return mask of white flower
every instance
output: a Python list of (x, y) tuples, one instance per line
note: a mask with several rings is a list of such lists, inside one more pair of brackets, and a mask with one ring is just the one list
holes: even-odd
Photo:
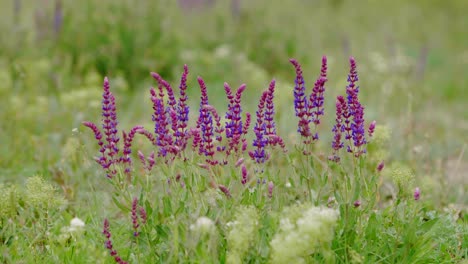
[(209, 218), (202, 216), (203, 217), (199, 217), (194, 224), (190, 225), (190, 230), (205, 232), (209, 232), (209, 231), (213, 230), (214, 226), (214, 222)]
[(284, 217), (280, 219), (280, 228), (271, 241), (272, 254), (271, 255), (271, 263), (306, 263), (304, 257), (317, 250), (322, 250), (321, 253), (326, 254), (326, 248), (321, 248), (318, 246), (330, 244), (333, 239), (334, 231), (339, 216), (339, 212), (333, 209), (317, 207), (304, 208), (304, 206), (293, 206), (284, 212)]
[(291, 183), (289, 181), (285, 183), (285, 187), (288, 188), (292, 187), (291, 186)]
[(75, 231), (80, 230), (85, 227), (85, 223), (80, 219), (76, 217), (70, 221), (70, 227), (67, 229), (72, 232)]

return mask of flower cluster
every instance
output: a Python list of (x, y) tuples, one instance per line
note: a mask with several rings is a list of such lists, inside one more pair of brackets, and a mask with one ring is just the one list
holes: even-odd
[(236, 92), (235, 97), (233, 94), (229, 85), (225, 82), (224, 86), (228, 101), (229, 101), (228, 108), (225, 117), (227, 121), (225, 126), (226, 132), (226, 137), (228, 140), (228, 149), (225, 155), (229, 156), (233, 152), (241, 155), (239, 146), (242, 142), (242, 146), (241, 149), (243, 153), (247, 147), (245, 136), (247, 134), (250, 123), (251, 118), (250, 113), (246, 113), (246, 120), (244, 124), (243, 124), (241, 115), (242, 111), (241, 102), (241, 97), (246, 87), (246, 84), (241, 85)]
[(236, 212), (234, 219), (234, 221), (227, 223), (228, 227), (227, 238), (226, 236), (228, 250), (227, 255), (227, 263), (244, 263), (243, 259), (245, 255), (254, 241), (255, 237), (254, 236), (258, 228), (259, 215), (257, 211), (254, 207), (250, 206), (241, 206)]
[[(179, 99), (175, 96), (174, 91), (169, 83), (156, 73), (151, 74), (158, 84), (157, 88), (151, 88), (150, 92), (153, 109), (152, 119), (154, 123), (154, 132), (147, 131), (141, 126), (135, 126), (127, 133), (123, 132), (123, 151), (120, 155), (115, 99), (109, 88), (108, 78), (104, 79), (104, 90), (102, 104), (102, 132), (94, 123), (88, 122), (82, 123), (93, 131), (100, 147), (101, 156), (95, 160), (107, 171), (108, 177), (112, 178), (117, 172), (117, 164), (125, 165), (124, 172), (129, 176), (132, 170), (131, 149), (134, 136), (138, 133), (148, 138), (153, 145), (157, 147), (157, 156), (167, 162), (181, 156), (186, 161), (184, 151), (191, 139), (192, 150), (204, 157), (205, 167), (228, 164), (230, 160), (235, 161), (243, 158), (243, 153), (248, 149), (247, 136), (251, 121), (251, 113), (242, 114), (241, 98), (247, 86), (243, 84), (234, 92), (226, 82), (224, 88), (228, 103), (228, 109), (224, 116), (225, 120), (224, 125), (216, 109), (209, 103), (207, 87), (201, 76), (197, 78), (201, 93), (199, 113), (195, 127), (189, 127), (189, 108), (187, 104), (187, 84), (188, 68), (185, 64), (179, 87)], [(333, 154), (329, 158), (337, 163), (340, 159), (339, 152), (348, 141), (347, 151), (358, 157), (366, 152), (366, 130), (364, 124), (364, 108), (361, 104), (358, 97), (359, 92), (358, 79), (355, 60), (351, 56), (346, 97), (338, 96), (336, 100), (336, 123), (332, 130), (334, 134), (332, 144)], [(327, 58), (323, 55), (320, 74), (314, 84), (311, 93), (307, 95), (301, 65), (294, 59), (289, 60), (295, 68), (296, 74), (294, 92), (294, 101), (295, 115), (299, 118), (297, 130), (306, 146), (319, 139), (317, 128), (324, 113), (324, 95), (327, 78)], [(256, 121), (253, 127), (254, 137), (248, 154), (256, 164), (264, 163), (271, 157), (267, 147), (279, 147), (285, 151), (284, 140), (278, 135), (274, 118), (275, 113), (274, 96), (276, 81), (272, 80), (269, 86), (261, 95), (256, 113)], [(139, 151), (138, 156), (145, 170), (150, 172), (156, 163), (154, 151), (147, 157)], [(372, 137), (377, 125), (374, 120), (367, 129), (367, 137)], [(310, 149), (304, 150), (304, 154), (310, 154)], [(248, 177), (244, 176), (243, 183)], [(313, 132), (311, 123), (315, 128)]]
[(105, 136), (105, 142), (103, 139), (103, 134), (96, 124), (87, 121), (83, 122), (83, 125), (91, 129), (93, 132), (100, 148), (99, 152), (102, 154), (99, 157), (95, 158), (96, 162), (101, 165), (103, 169), (107, 171), (107, 177), (111, 178), (117, 174), (117, 165), (122, 164), (126, 165), (125, 169), (125, 173), (129, 176), (131, 172), (131, 146), (135, 134), (142, 132), (142, 126), (136, 126), (130, 130), (129, 134), (123, 132), (124, 144), (124, 149), (122, 155), (118, 146), (120, 139), (118, 135), (116, 107), (115, 98), (111, 92), (107, 76), (104, 80), (104, 88), (102, 104), (102, 130)]
[[(348, 141), (347, 152), (352, 153), (356, 158), (367, 152), (365, 146), (367, 144), (365, 127), (364, 122), (364, 108), (361, 104), (358, 97), (359, 91), (359, 86), (356, 85), (358, 78), (355, 59), (351, 56), (350, 61), (350, 71), (348, 77), (348, 84), (346, 88), (346, 99), (342, 96), (338, 96), (336, 100), (336, 122), (332, 130), (334, 134), (334, 138), (332, 143), (333, 155), (328, 158), (331, 160), (337, 162), (340, 160), (338, 153), (340, 149), (344, 146), (343, 138)], [(368, 136), (372, 137), (377, 122), (372, 121), (368, 129)]]
[[(246, 151), (253, 162), (259, 165), (268, 161), (274, 147), (286, 151), (283, 139), (279, 136), (274, 118), (275, 114), (274, 96), (276, 83), (274, 78), (262, 93), (258, 102), (255, 123), (253, 127), (254, 137), (249, 148), (247, 136), (251, 123), (251, 113), (243, 114), (242, 97), (247, 85), (242, 85), (235, 91), (225, 82), (224, 87), (228, 103), (227, 111), (223, 116), (210, 104), (206, 84), (201, 77), (196, 78), (201, 92), (198, 117), (194, 126), (189, 127), (189, 108), (187, 104), (187, 86), (188, 68), (185, 64), (180, 81), (178, 99), (169, 83), (156, 73), (150, 73), (159, 85), (149, 89), (153, 109), (152, 118), (155, 130), (149, 131), (138, 125), (126, 132), (122, 132), (122, 149), (118, 145), (120, 138), (118, 134), (115, 98), (111, 92), (108, 79), (104, 78), (104, 89), (102, 103), (102, 129), (92, 122), (83, 122), (84, 125), (92, 130), (100, 148), (100, 156), (95, 159), (111, 178), (118, 174), (120, 166), (129, 179), (132, 171), (132, 144), (137, 133), (145, 136), (155, 148), (149, 155), (137, 152), (143, 170), (149, 173), (157, 165), (158, 159), (168, 163), (178, 158), (187, 161), (187, 145), (192, 147), (192, 153), (196, 153), (204, 159), (198, 166), (210, 170), (212, 166), (232, 164), (239, 168), (241, 173), (240, 184), (246, 187), (253, 182), (266, 185), (266, 197), (273, 199), (275, 195), (275, 183), (263, 177), (251, 177), (244, 161)], [(338, 212), (331, 209), (297, 205), (290, 208), (281, 221), (279, 231), (274, 237), (271, 243), (272, 253), (271, 263), (283, 263), (287, 261), (302, 261), (320, 246), (327, 248), (333, 237), (333, 230), (339, 216)], [(364, 109), (358, 98), (359, 90), (355, 59), (351, 57), (346, 96), (338, 96), (335, 103), (336, 113), (332, 146), (333, 154), (328, 158), (336, 162), (340, 161), (339, 151), (348, 143), (347, 151), (358, 157), (366, 153), (366, 136), (378, 142), (379, 130), (375, 121), (371, 122), (366, 132), (364, 121)], [(327, 78), (327, 58), (323, 56), (321, 69), (310, 94), (306, 94), (306, 89), (301, 65), (294, 59), (290, 60), (295, 69), (294, 106), (295, 116), (299, 118), (297, 132), (302, 136), (302, 143), (307, 147), (319, 139), (317, 130), (324, 112), (324, 95)], [(258, 214), (254, 208), (243, 208), (229, 228), (227, 236), (228, 262), (241, 262), (253, 240), (252, 235), (257, 227)], [(146, 211), (138, 205), (138, 198), (133, 198), (131, 206), (131, 219), (134, 238), (139, 236), (141, 226), (147, 222)], [(112, 243), (108, 220), (105, 219), (103, 233), (106, 238), (105, 246), (117, 263), (128, 263), (120, 258)], [(394, 180), (401, 189), (412, 180), (412, 173), (402, 169), (393, 171)], [(210, 185), (217, 194), (223, 193), (226, 198), (235, 198), (228, 187), (211, 179)], [(192, 229), (212, 225), (212, 221), (207, 218), (200, 218)], [(185, 184), (179, 173), (174, 179), (184, 188)], [(420, 190), (416, 189), (414, 193), (414, 200), (420, 199)], [(377, 171), (381, 172), (384, 166), (383, 160), (377, 167)], [(354, 207), (361, 207), (361, 200), (355, 200)], [(303, 150), (304, 155), (310, 155), (311, 148)]]
[(147, 220), (147, 215), (145, 209), (142, 207), (138, 207), (138, 198), (135, 197), (132, 202), (131, 213), (132, 224), (134, 231), (133, 235), (136, 237), (140, 235), (139, 231), (140, 223), (145, 224)]
[[(166, 157), (170, 154), (169, 161), (180, 155), (186, 148), (190, 134), (188, 130), (188, 120), (189, 108), (187, 104), (187, 96), (186, 92), (187, 86), (188, 67), (184, 64), (184, 70), (181, 77), (179, 88), (179, 98), (176, 100), (173, 89), (169, 83), (162, 78), (159, 74), (152, 72), (151, 75), (158, 83), (158, 90), (151, 88), (150, 92), (154, 110), (152, 119), (155, 124), (154, 131), (156, 137), (153, 137), (146, 135), (153, 144), (159, 148), (158, 157)], [(167, 107), (165, 101), (167, 95)]]
[(276, 134), (276, 125), (273, 118), (274, 114), (274, 102), (273, 104), (275, 85), (275, 80), (272, 80), (270, 84), (268, 89), (263, 92), (260, 98), (256, 115), (257, 119), (256, 123), (254, 127), (255, 137), (252, 144), (255, 150), (249, 152), (250, 157), (257, 163), (263, 163), (269, 159), (270, 155), (265, 152), (265, 147), (269, 145), (273, 147), (279, 145), (284, 151), (285, 149), (284, 142), (282, 138)]
[(284, 216), (280, 221), (280, 227), (279, 231), (273, 238), (271, 242), (272, 253), (271, 256), (271, 263), (286, 263), (290, 262), (297, 263), (305, 263), (304, 258), (314, 252), (320, 245), (324, 250), (333, 239), (335, 226), (339, 217), (339, 212), (333, 209), (328, 208), (310, 207), (308, 209), (307, 205), (296, 205), (285, 209)]
[(322, 66), (320, 75), (314, 84), (311, 94), (307, 97), (306, 93), (306, 89), (302, 70), (301, 66), (297, 60), (293, 59), (289, 60), (294, 67), (296, 72), (294, 95), (294, 101), (295, 115), (299, 118), (298, 125), (298, 131), (303, 139), (303, 144), (309, 144), (319, 139), (318, 133), (316, 131), (313, 133), (310, 127), (310, 123), (314, 123), (315, 130), (320, 123), (320, 118), (324, 113), (324, 100), (325, 84), (327, 80), (327, 60), (326, 56), (322, 56)]

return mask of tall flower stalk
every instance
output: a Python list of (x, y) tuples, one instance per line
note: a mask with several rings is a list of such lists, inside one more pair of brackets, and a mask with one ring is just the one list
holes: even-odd
[[(367, 144), (366, 135), (364, 115), (364, 108), (358, 98), (359, 90), (359, 86), (357, 86), (358, 76), (356, 62), (354, 58), (350, 56), (350, 71), (348, 75), (348, 84), (346, 87), (346, 99), (342, 96), (337, 96), (336, 107), (336, 122), (332, 130), (334, 134), (334, 139), (332, 143), (333, 154), (329, 159), (337, 162), (341, 161), (338, 152), (344, 146), (344, 142), (342, 140), (342, 136), (344, 133), (344, 138), (348, 143), (346, 150), (357, 158), (366, 153), (366, 149), (365, 145)], [(376, 122), (374, 121), (369, 125), (368, 132), (368, 136), (371, 138), (375, 129)]]
[[(313, 89), (309, 95), (306, 95), (306, 88), (302, 68), (298, 61), (294, 59), (289, 60), (294, 67), (296, 72), (294, 92), (294, 105), (296, 117), (299, 117), (298, 126), (298, 132), (301, 136), (303, 143), (306, 147), (320, 138), (317, 131), (317, 127), (320, 123), (320, 119), (324, 114), (324, 100), (325, 84), (327, 80), (327, 60), (326, 56), (322, 56), (322, 64), (320, 74), (314, 85)], [(314, 123), (314, 132), (311, 131), (310, 123)], [(304, 150), (304, 154), (310, 154), (308, 150)]]
[(123, 131), (124, 143), (124, 149), (122, 154), (118, 145), (120, 138), (118, 135), (118, 123), (116, 109), (115, 97), (110, 90), (109, 78), (105, 77), (103, 87), (102, 112), (102, 117), (101, 121), (102, 125), (102, 133), (97, 125), (91, 122), (85, 121), (82, 124), (92, 130), (100, 148), (101, 155), (95, 158), (96, 162), (105, 170), (108, 178), (113, 178), (118, 172), (118, 164), (126, 164), (125, 173), (129, 180), (131, 172), (131, 157), (130, 157), (133, 138), (136, 133), (142, 133), (143, 126), (136, 126), (131, 129), (129, 135)]

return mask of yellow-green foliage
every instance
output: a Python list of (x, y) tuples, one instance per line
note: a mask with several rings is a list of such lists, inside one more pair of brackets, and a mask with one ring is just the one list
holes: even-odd
[(62, 157), (63, 161), (65, 161), (72, 162), (77, 161), (78, 156), (78, 151), (80, 147), (80, 142), (78, 138), (74, 137), (69, 137), (71, 138), (68, 138), (62, 150)]
[(17, 210), (19, 202), (19, 193), (16, 186), (12, 185), (13, 186), (6, 186), (2, 184), (0, 186), (0, 218), (8, 218), (12, 217), (17, 214)]
[(43, 177), (37, 176), (33, 176), (27, 180), (26, 184), (26, 188), (25, 201), (26, 206), (31, 207), (36, 210), (41, 211), (43, 210), (46, 211), (53, 209), (58, 209), (65, 204), (65, 199), (58, 193), (56, 188), (50, 184), (44, 181)]
[(371, 137), (370, 142), (368, 145), (369, 163), (374, 169), (376, 165), (382, 161), (384, 161), (388, 158), (389, 154), (389, 143), (391, 136), (391, 131), (389, 127), (385, 125), (376, 125), (374, 133), (372, 139)]
[(283, 212), (283, 216), (280, 221), (280, 229), (271, 242), (272, 253), (271, 256), (271, 263), (306, 263), (305, 257), (315, 252), (319, 251), (327, 258), (330, 254), (330, 244), (333, 238), (334, 230), (340, 213), (334, 209), (315, 207), (308, 205), (295, 205), (288, 208)]
[(237, 212), (234, 221), (229, 223), (229, 230), (227, 235), (228, 251), (227, 259), (227, 263), (243, 263), (243, 258), (245, 254), (248, 250), (255, 238), (258, 226), (258, 220), (259, 216), (255, 208), (251, 206), (247, 207), (243, 206), (237, 210)]
[(397, 187), (398, 187), (401, 194), (404, 195), (410, 194), (413, 188), (413, 184), (415, 179), (415, 176), (413, 170), (406, 165), (400, 163), (396, 163), (391, 165), (388, 171), (388, 173)]

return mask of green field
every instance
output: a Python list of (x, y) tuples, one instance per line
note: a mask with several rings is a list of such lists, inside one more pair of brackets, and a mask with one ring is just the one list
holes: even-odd
[[(197, 0), (100, 0), (0, 0), (0, 254), (0, 263), (466, 263), (468, 259), (468, 110), (468, 18), (468, 6), (464, 0), (443, 1), (433, 0), (404, 1), (316, 0)], [(343, 96), (349, 115), (337, 116), (351, 123), (340, 135), (344, 148), (334, 151), (337, 96)], [(352, 98), (354, 79), (349, 80), (351, 56), (356, 60), (359, 96)], [(300, 79), (289, 59), (296, 59), (302, 67), (306, 95), (301, 97)], [(324, 93), (319, 93), (322, 56), (328, 59)], [(93, 131), (83, 124), (86, 120), (95, 123), (102, 135), (103, 154)], [(308, 125), (299, 126), (302, 99), (308, 102)], [(181, 81), (185, 64), (188, 68), (186, 91)], [(202, 97), (199, 76), (207, 86), (207, 95)], [(226, 95), (225, 82), (231, 87), (233, 100)], [(359, 135), (366, 137), (367, 143), (356, 145)], [(368, 130), (373, 120), (377, 124), (371, 137)], [(111, 90), (102, 89), (107, 76)], [(311, 134), (297, 132), (310, 126)], [(101, 157), (107, 162), (95, 163), (95, 157)], [(267, 90), (274, 79), (275, 91)], [(112, 117), (115, 97), (116, 121)], [(359, 110), (363, 110), (364, 120), (359, 120)], [(330, 159), (334, 155), (341, 157), (339, 162)], [(248, 128), (246, 113), (252, 116)], [(235, 92), (245, 83), (245, 91)]]

